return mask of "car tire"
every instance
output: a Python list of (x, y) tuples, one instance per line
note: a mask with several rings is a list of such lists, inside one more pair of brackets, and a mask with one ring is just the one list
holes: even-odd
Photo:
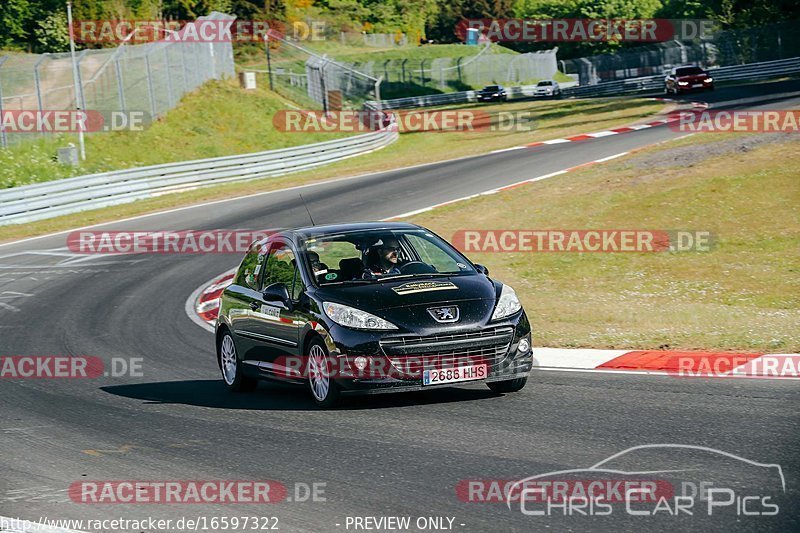
[(340, 389), (338, 384), (331, 377), (333, 365), (324, 342), (316, 336), (309, 344), (308, 348), (307, 377), (308, 388), (312, 398), (317, 405), (322, 408), (330, 408), (336, 405), (340, 398)]
[(493, 391), (497, 393), (510, 393), (517, 392), (524, 388), (527, 382), (527, 377), (518, 378), (504, 381), (487, 382), (487, 386)]
[(225, 331), (218, 344), (218, 361), (224, 382), (229, 390), (235, 392), (248, 392), (254, 390), (258, 384), (257, 379), (245, 375), (243, 371), (243, 365), (238, 355), (233, 337), (229, 331)]

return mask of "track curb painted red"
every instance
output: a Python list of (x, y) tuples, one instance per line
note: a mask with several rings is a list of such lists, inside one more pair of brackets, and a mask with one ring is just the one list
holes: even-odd
[[(620, 350), (573, 348), (540, 348), (533, 348), (534, 369), (540, 370), (619, 373), (632, 374), (659, 375), (688, 378), (765, 378), (800, 381), (800, 354), (776, 354), (733, 352), (660, 350)], [(228, 271), (201, 285), (187, 301), (187, 311), (195, 314), (192, 320), (211, 332), (219, 312), (219, 299), (222, 292), (232, 281), (234, 275), (233, 271)]]

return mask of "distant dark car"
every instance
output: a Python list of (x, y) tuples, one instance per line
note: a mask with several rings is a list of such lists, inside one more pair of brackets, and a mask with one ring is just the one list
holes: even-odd
[[(444, 240), (425, 228), (405, 223), (364, 223), (313, 227), (282, 231), (253, 244), (241, 263), (232, 284), (223, 291), (216, 331), (217, 360), (225, 382), (232, 391), (252, 390), (260, 378), (305, 385), (318, 406), (331, 407), (343, 393), (370, 393), (430, 389), (466, 382), (485, 382), (492, 391), (508, 393), (523, 389), (532, 366), (530, 323), (512, 287), (490, 278), (485, 267), (475, 265)], [(375, 262), (389, 259), (394, 266), (388, 270), (375, 272)]]
[(714, 90), (714, 81), (708, 72), (697, 66), (684, 66), (672, 68), (665, 78), (665, 94), (678, 94), (695, 90)]
[(506, 90), (502, 86), (496, 85), (489, 85), (477, 92), (477, 101), (506, 101), (508, 98)]

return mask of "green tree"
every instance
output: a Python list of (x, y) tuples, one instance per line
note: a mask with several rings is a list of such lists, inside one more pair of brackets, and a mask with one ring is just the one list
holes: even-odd
[(61, 11), (57, 11), (52, 13), (39, 22), (37, 27), (34, 31), (35, 39), (35, 47), (38, 51), (51, 52), (64, 52), (69, 50), (69, 38), (68, 23), (66, 13)]
[(29, 33), (27, 29), (28, 23), (31, 19), (31, 6), (28, 0), (3, 0), (0, 3), (0, 47), (5, 48), (18, 48), (26, 44)]

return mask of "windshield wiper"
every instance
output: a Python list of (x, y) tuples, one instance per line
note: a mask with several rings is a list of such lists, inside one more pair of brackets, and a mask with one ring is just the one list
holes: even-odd
[(406, 274), (404, 274), (383, 276), (375, 280), (380, 282), (413, 277), (425, 278), (426, 277), (449, 277), (454, 275), (457, 273), (443, 273), (437, 272), (435, 273)]
[(320, 285), (320, 287), (325, 287), (333, 285), (354, 284), (368, 284), (376, 282), (378, 280), (370, 279), (355, 279), (351, 280), (326, 283)]

